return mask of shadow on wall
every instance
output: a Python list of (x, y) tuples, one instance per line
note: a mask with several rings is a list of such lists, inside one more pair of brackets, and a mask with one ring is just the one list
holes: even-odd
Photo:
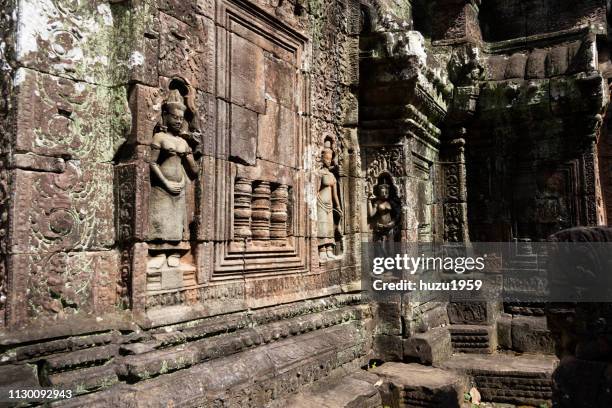
[[(480, 5), (480, 23), (484, 40), (488, 42), (493, 41), (501, 41), (570, 29), (582, 24), (582, 16), (596, 15), (601, 6), (601, 1), (585, 0), (533, 0), (525, 1), (487, 0)], [(605, 16), (601, 15), (601, 21), (605, 22)]]
[[(612, 303), (596, 302), (583, 302), (581, 303), (550, 303), (546, 311), (548, 325), (555, 341), (556, 353), (560, 360), (559, 365), (553, 374), (553, 402), (557, 408), (593, 408), (612, 407)], [(604, 227), (580, 227), (562, 231), (551, 236), (549, 240), (558, 243), (558, 250), (549, 257), (553, 261), (549, 266), (548, 277), (552, 291), (565, 285), (570, 285), (576, 293), (580, 292), (583, 286), (589, 287), (582, 282), (593, 281), (598, 291), (603, 287), (612, 292), (612, 277), (608, 263), (609, 255), (597, 250), (605, 243), (612, 243), (612, 228)], [(561, 252), (570, 247), (574, 255), (578, 249), (582, 255), (568, 262)], [(555, 259), (564, 259), (564, 262), (554, 262)], [(583, 296), (589, 296), (584, 291)]]

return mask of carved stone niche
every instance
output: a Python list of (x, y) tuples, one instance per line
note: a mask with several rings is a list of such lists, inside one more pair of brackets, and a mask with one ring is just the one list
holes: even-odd
[(403, 192), (401, 188), (401, 180), (406, 176), (404, 150), (402, 146), (384, 146), (380, 147), (367, 147), (366, 152), (366, 192), (368, 215), (368, 222), (374, 241), (400, 241), (402, 226), (402, 202)]
[[(197, 181), (200, 177), (200, 135), (195, 106), (195, 90), (183, 78), (163, 79), (161, 89), (138, 86), (133, 91), (131, 105), (134, 122), (132, 135), (120, 151), (115, 172), (118, 212), (118, 231), (124, 258), (132, 261), (122, 267), (122, 297), (124, 305), (128, 303), (126, 292), (129, 287), (133, 301), (144, 292), (148, 294), (179, 290), (197, 285), (193, 246), (197, 219), (196, 208), (199, 208), (199, 186)], [(134, 245), (139, 245), (139, 251), (135, 251)], [(124, 267), (132, 273), (123, 272)], [(146, 259), (141, 259), (146, 252)]]
[(259, 277), (278, 274), (302, 273), (309, 270), (310, 241), (307, 237), (308, 211), (304, 191), (308, 175), (302, 167), (305, 148), (310, 139), (307, 121), (308, 105), (304, 97), (309, 94), (303, 63), (304, 48), (307, 38), (278, 19), (242, 1), (220, 0), (217, 4), (217, 91), (219, 99), (217, 110), (217, 133), (214, 141), (216, 158), (205, 158), (201, 194), (203, 199), (201, 211), (202, 221), (198, 228), (198, 240), (207, 241), (206, 248), (199, 258), (198, 272), (204, 281), (213, 285), (219, 282), (227, 283), (244, 278), (244, 274), (253, 274)]

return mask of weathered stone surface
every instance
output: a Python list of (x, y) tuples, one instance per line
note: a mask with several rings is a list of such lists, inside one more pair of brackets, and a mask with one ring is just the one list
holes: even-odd
[(194, 18), (196, 24), (192, 27), (164, 13), (160, 13), (160, 35), (159, 74), (166, 77), (178, 77), (183, 78), (191, 85), (203, 91), (212, 92), (214, 88), (214, 57), (215, 53), (214, 42), (214, 24), (208, 19), (196, 16)]
[(431, 367), (421, 366), (417, 364), (386, 363), (369, 371), (380, 377), (383, 382), (381, 386), (381, 393), (383, 404), (392, 406), (396, 400), (394, 389), (401, 389), (402, 401), (408, 405), (417, 405), (428, 407), (460, 407), (463, 400), (463, 394), (467, 385), (466, 377)]
[(497, 334), (499, 346), (505, 349), (512, 349), (512, 315), (502, 314), (497, 321)]
[(466, 325), (451, 325), (448, 329), (450, 333), (453, 351), (457, 353), (483, 353), (485, 354), (493, 352), (497, 346), (494, 327), (490, 326)]
[(89, 164), (70, 160), (62, 173), (48, 173), (17, 170), (15, 174), (15, 182), (23, 187), (14, 195), (14, 202), (11, 252), (36, 255), (61, 251), (84, 250), (100, 250), (110, 248), (114, 242), (114, 207), (108, 204), (112, 197), (113, 185), (112, 168), (111, 164)]
[[(246, 0), (141, 0), (98, 3), (51, 0), (4, 1), (0, 16), (0, 375), (14, 370), (17, 385), (68, 387), (83, 395), (55, 406), (219, 406), (262, 407), (267, 405), (392, 406), (403, 404), (435, 407), (459, 405), (469, 379), (487, 400), (534, 404), (549, 403), (552, 357), (501, 355), (450, 356), (452, 352), (495, 352), (497, 333), (502, 347), (517, 351), (550, 351), (552, 345), (542, 318), (521, 316), (532, 306), (505, 305), (514, 316), (499, 317), (499, 302), (445, 303), (433, 296), (418, 304), (410, 293), (379, 303), (360, 297), (361, 253), (370, 241), (443, 242), (495, 241), (536, 242), (567, 226), (603, 224), (610, 189), (604, 176), (609, 164), (606, 110), (610, 67), (606, 6), (599, 0), (470, 1)], [(579, 340), (556, 345), (577, 360), (558, 372), (559, 397), (578, 384), (578, 374), (591, 367), (594, 386), (576, 393), (577, 399), (607, 404), (605, 373), (611, 341), (606, 331), (591, 337), (579, 330)], [(608, 318), (603, 306), (581, 307), (576, 319), (551, 319), (555, 334), (597, 316)], [(447, 370), (392, 363), (407, 359), (435, 365), (447, 360)], [(357, 370), (377, 363), (382, 374), (379, 396), (375, 374)], [(520, 265), (525, 276), (533, 272), (528, 258)]]
[(299, 393), (286, 399), (273, 401), (267, 408), (296, 407), (294, 408), (309, 408), (314, 405), (322, 407), (355, 408), (373, 408), (380, 407), (382, 402), (378, 389), (375, 384), (378, 380), (378, 376), (365, 372), (351, 372), (343, 368), (336, 370), (329, 376), (316, 382)]
[(546, 317), (535, 317), (521, 316), (512, 318), (512, 349), (521, 352), (554, 354), (554, 341), (546, 325)]
[(28, 364), (19, 364), (21, 365), (0, 366), (0, 386), (9, 388), (14, 387), (35, 387), (39, 385), (38, 375), (36, 366)]
[[(19, 13), (16, 17), (21, 23), (15, 40), (16, 58), (24, 66), (41, 71), (92, 83), (101, 83), (107, 85), (116, 85), (126, 78), (128, 59), (127, 51), (129, 47), (116, 42), (116, 35), (124, 35), (130, 31), (131, 23), (127, 15), (127, 6), (121, 3), (101, 4), (95, 7), (79, 2), (67, 4), (46, 0), (26, 0), (20, 2)], [(124, 42), (130, 38), (123, 37)]]
[(453, 347), (451, 343), (451, 335), (448, 328), (440, 327), (439, 328), (431, 329), (424, 333), (416, 334), (403, 341), (403, 345), (404, 361), (416, 361), (421, 364), (428, 365), (437, 364), (449, 358), (453, 351)]
[(452, 302), (448, 307), (449, 322), (452, 324), (473, 324), (471, 325), (485, 324), (491, 322), (494, 316), (494, 306), (488, 302), (462, 302), (464, 303)]
[[(231, 112), (231, 138), (230, 157), (245, 164), (251, 165), (255, 165), (256, 160), (258, 137), (258, 117), (257, 113), (239, 106), (232, 105)], [(266, 124), (261, 125), (265, 127)]]
[(488, 355), (458, 354), (438, 366), (440, 367), (471, 376), (485, 401), (505, 402), (515, 404), (537, 405), (550, 402), (552, 395), (552, 374), (558, 362), (557, 358), (553, 356), (530, 355), (526, 354), (521, 356), (501, 354)]
[(230, 70), (231, 74), (230, 78), (231, 84), (231, 102), (240, 106), (262, 114), (266, 112), (265, 100), (266, 86), (266, 81), (270, 81), (281, 80), (281, 78), (276, 78), (275, 73), (271, 72), (266, 77), (266, 62), (264, 58), (264, 51), (259, 47), (245, 39), (233, 33), (230, 38), (231, 42), (231, 53), (232, 57)]
[[(320, 334), (316, 332), (303, 335), (295, 339), (289, 339), (249, 350), (242, 354), (214, 360), (188, 369), (172, 373), (133, 385), (120, 385), (99, 393), (64, 402), (59, 406), (81, 406), (85, 404), (96, 406), (133, 404), (135, 406), (167, 406), (167, 404), (182, 404), (196, 401), (200, 404), (207, 404), (221, 400), (231, 404), (238, 404), (251, 400), (250, 406), (263, 406), (270, 401), (272, 396), (279, 398), (295, 391), (301, 386), (321, 378), (334, 369), (350, 362), (361, 356), (363, 352), (359, 344), (361, 340), (358, 329), (352, 325), (343, 325), (326, 329)], [(257, 383), (250, 383), (249, 379), (255, 373), (259, 379)]]
[[(125, 88), (110, 88), (50, 75), (22, 67), (17, 73), (16, 89), (17, 97), (17, 108), (20, 112), (17, 118), (14, 140), (15, 145), (18, 150), (56, 157), (69, 158), (101, 163), (110, 161), (129, 128), (129, 116), (126, 109), (127, 103)], [(114, 116), (113, 121), (108, 120), (110, 116)]]
[(14, 254), (9, 257), (9, 268), (16, 294), (8, 299), (12, 309), (9, 317), (12, 324), (16, 326), (23, 326), (30, 320), (54, 318), (67, 319), (77, 314), (99, 315), (113, 312), (117, 303), (118, 257), (114, 251), (101, 251), (97, 252), (58, 252), (54, 253), (38, 252), (30, 254)]

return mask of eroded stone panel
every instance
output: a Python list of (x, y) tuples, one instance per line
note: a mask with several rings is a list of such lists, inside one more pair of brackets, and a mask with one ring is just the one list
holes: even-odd
[(161, 13), (160, 18), (161, 29), (160, 36), (159, 67), (159, 74), (166, 77), (179, 77), (184, 79), (191, 85), (198, 89), (210, 92), (214, 90), (214, 26), (211, 20), (201, 17), (195, 17), (195, 22), (193, 27), (171, 16)]
[(126, 109), (127, 105), (125, 88), (121, 87), (113, 89), (46, 74), (22, 67), (16, 72), (17, 98), (17, 108), (20, 112), (16, 120), (15, 146), (18, 151), (35, 153), (45, 156), (71, 158), (93, 162), (110, 162), (129, 127), (129, 114)]
[(114, 312), (118, 298), (117, 288), (118, 258), (115, 251), (87, 252), (65, 252), (49, 253), (40, 251), (35, 253), (9, 255), (9, 261), (12, 285), (12, 293), (10, 300), (11, 311), (9, 318), (12, 326), (21, 326), (31, 321), (53, 318), (67, 319), (76, 314), (101, 315)]
[(14, 196), (12, 215), (10, 253), (47, 253), (78, 250), (98, 250), (111, 248), (115, 241), (114, 218), (114, 209), (112, 205), (113, 189), (112, 165), (108, 164), (81, 164), (70, 160), (62, 173), (48, 173), (16, 170), (14, 182), (21, 187)]

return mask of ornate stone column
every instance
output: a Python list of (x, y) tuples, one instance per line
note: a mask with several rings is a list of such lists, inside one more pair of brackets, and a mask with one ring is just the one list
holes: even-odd
[(251, 227), (253, 238), (257, 240), (270, 240), (270, 234), (271, 202), (271, 192), (270, 183), (265, 181), (259, 181), (256, 185), (253, 192), (252, 211), (252, 227)]
[(461, 127), (457, 135), (461, 137), (453, 139), (448, 143), (447, 149), (447, 158), (443, 165), (444, 201), (444, 233), (445, 241), (450, 242), (469, 242), (467, 211), (466, 167), (464, 150), (466, 129)]
[(271, 198), (270, 238), (277, 244), (283, 244), (287, 237), (287, 226), (288, 214), (287, 210), (288, 198), (288, 186), (280, 184), (276, 187), (272, 193)]
[(239, 240), (251, 238), (252, 234), (251, 229), (251, 218), (252, 212), (251, 208), (252, 188), (252, 181), (245, 178), (237, 178), (234, 187), (234, 239)]

